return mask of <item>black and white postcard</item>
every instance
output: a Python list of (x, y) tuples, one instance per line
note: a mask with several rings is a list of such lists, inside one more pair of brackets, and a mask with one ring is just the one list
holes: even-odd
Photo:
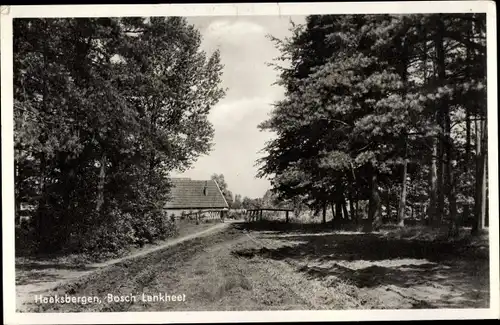
[(3, 283), (6, 324), (141, 323), (403, 320), (499, 318), (499, 282), (496, 4), (487, 1), (421, 2), (111, 5), (1, 6)]

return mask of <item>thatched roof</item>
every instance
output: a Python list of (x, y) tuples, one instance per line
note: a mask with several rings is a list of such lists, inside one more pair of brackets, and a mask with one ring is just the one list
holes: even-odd
[(165, 208), (170, 209), (221, 209), (228, 208), (228, 204), (225, 199), (217, 183), (213, 180), (193, 180), (186, 178), (172, 178), (171, 200), (165, 204)]

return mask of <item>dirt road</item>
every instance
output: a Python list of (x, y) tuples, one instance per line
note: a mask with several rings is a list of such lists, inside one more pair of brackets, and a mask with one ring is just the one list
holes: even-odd
[(431, 247), (402, 247), (403, 243), (388, 242), (370, 234), (342, 233), (287, 233), (252, 229), (247, 224), (234, 223), (209, 234), (124, 260), (94, 271), (87, 276), (38, 295), (27, 302), (23, 310), (33, 312), (156, 311), (265, 310), (401, 308), (459, 308), (488, 307), (488, 276), (487, 261), (476, 261), (472, 264), (457, 261)]
[[(93, 263), (85, 265), (70, 265), (73, 263), (57, 263), (53, 261), (44, 262), (24, 261), (17, 261), (16, 266), (16, 303), (18, 311), (24, 311), (28, 302), (33, 300), (35, 295), (43, 293), (52, 290), (65, 284), (77, 281), (81, 278), (86, 277), (100, 269), (103, 269), (115, 264), (147, 255), (195, 238), (207, 235), (211, 233), (220, 231), (228, 226), (230, 222), (225, 223), (211, 224), (203, 224), (200, 230), (192, 232), (187, 232), (178, 238), (168, 240), (158, 245), (138, 250), (119, 258), (113, 259), (98, 263)], [(193, 231), (193, 229), (188, 230)]]

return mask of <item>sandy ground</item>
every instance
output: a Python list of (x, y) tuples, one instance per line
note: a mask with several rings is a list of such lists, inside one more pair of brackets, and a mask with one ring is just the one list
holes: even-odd
[[(488, 260), (456, 254), (450, 246), (390, 240), (376, 235), (344, 232), (309, 233), (305, 232), (284, 233), (277, 231), (256, 230), (244, 223), (233, 223), (226, 228), (218, 228), (203, 236), (199, 236), (116, 262), (103, 268), (96, 269), (84, 277), (70, 281), (44, 292), (45, 296), (96, 297), (93, 303), (35, 303), (31, 297), (21, 311), (41, 312), (158, 311), (265, 310), (427, 308), (470, 308), (489, 307)], [(171, 296), (182, 297), (173, 301)], [(155, 297), (158, 301), (146, 301)], [(166, 301), (161, 301), (162, 294)]]
[(194, 227), (186, 227), (180, 232), (179, 237), (160, 242), (155, 245), (149, 245), (139, 249), (133, 249), (126, 256), (97, 263), (93, 263), (84, 265), (76, 265), (70, 262), (62, 262), (56, 259), (50, 259), (41, 261), (23, 258), (16, 259), (16, 303), (18, 311), (24, 311), (26, 302), (33, 300), (33, 296), (37, 294), (49, 291), (57, 287), (71, 282), (87, 276), (100, 269), (106, 268), (115, 264), (150, 254), (192, 239), (196, 237), (204, 236), (214, 232), (220, 231), (229, 225), (229, 223), (203, 223)]
[(312, 233), (303, 232), (287, 233), (276, 231), (253, 231), (253, 237), (262, 244), (260, 249), (241, 252), (247, 256), (265, 258), (269, 260), (282, 261), (294, 266), (297, 271), (312, 282), (320, 283), (324, 287), (338, 286), (342, 282), (348, 289), (344, 291), (356, 296), (359, 307), (383, 309), (434, 308), (487, 308), (489, 304), (489, 263), (486, 252), (468, 248), (456, 243), (434, 243), (416, 240), (391, 239), (379, 234), (365, 234), (357, 232), (334, 232)]

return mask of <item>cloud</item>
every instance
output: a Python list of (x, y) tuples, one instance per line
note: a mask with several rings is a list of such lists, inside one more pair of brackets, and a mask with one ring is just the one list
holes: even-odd
[(222, 102), (214, 107), (209, 116), (209, 120), (215, 126), (214, 146), (210, 154), (200, 157), (194, 166), (180, 176), (185, 177), (190, 177), (194, 179), (207, 179), (214, 173), (223, 173), (230, 189), (235, 193), (256, 197), (261, 197), (270, 186), (269, 181), (264, 179), (256, 179), (257, 170), (256, 161), (262, 155), (258, 152), (263, 149), (270, 136), (269, 132), (260, 132), (257, 127), (259, 123), (267, 119), (275, 98), (262, 96), (260, 97), (244, 98)]
[(272, 84), (278, 79), (277, 72), (265, 64), (280, 54), (272, 42), (264, 36), (268, 33), (280, 38), (291, 35), (288, 30), (290, 17), (264, 16), (240, 17), (190, 17), (189, 19), (201, 31), (203, 38), (202, 47), (208, 54), (219, 49), (224, 67), (222, 78), (222, 86), (228, 89), (225, 98), (212, 108), (208, 118), (215, 128), (213, 151), (201, 157), (193, 164), (192, 168), (180, 175), (174, 172), (173, 176), (190, 177), (194, 179), (207, 179), (214, 173), (223, 173), (232, 192), (252, 197), (261, 197), (270, 186), (269, 180), (256, 178), (258, 168), (255, 163), (264, 154), (259, 152), (274, 135), (269, 132), (262, 132), (256, 127), (268, 118), (274, 102), (283, 98), (284, 88)]
[(241, 42), (241, 37), (247, 37), (251, 35), (264, 35), (267, 31), (260, 25), (252, 22), (246, 21), (237, 21), (231, 22), (227, 20), (219, 20), (213, 22), (208, 26), (204, 35), (207, 38), (213, 38), (220, 39), (233, 40), (237, 42)]
[(272, 105), (275, 101), (275, 99), (271, 97), (254, 97), (250, 98), (244, 98), (228, 101), (224, 101), (215, 106), (210, 113), (209, 119), (217, 129), (218, 127), (225, 128), (231, 128), (235, 127), (235, 124), (242, 124), (249, 125), (251, 121), (255, 121), (260, 119), (263, 120), (267, 118), (267, 114), (271, 111)]
[(220, 17), (211, 21), (199, 22), (203, 37), (202, 47), (208, 54), (219, 49), (221, 56), (221, 60), (224, 66), (222, 79), (224, 88), (228, 88), (225, 99), (234, 100), (246, 97), (257, 97), (266, 96), (277, 90), (270, 86), (276, 81), (276, 72), (266, 65), (280, 54), (272, 42), (265, 35), (272, 32), (262, 20), (252, 21), (247, 18)]

